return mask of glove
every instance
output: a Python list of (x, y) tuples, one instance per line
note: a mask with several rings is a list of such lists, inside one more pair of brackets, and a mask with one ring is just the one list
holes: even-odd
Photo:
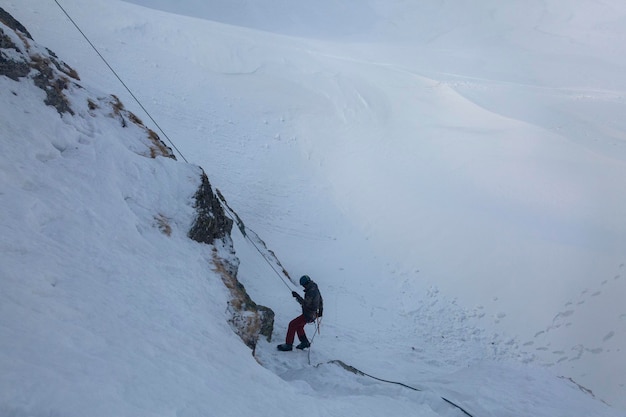
[(298, 303), (302, 305), (303, 301), (303, 299), (297, 292), (293, 291), (292, 290), (292, 295), (298, 302)]

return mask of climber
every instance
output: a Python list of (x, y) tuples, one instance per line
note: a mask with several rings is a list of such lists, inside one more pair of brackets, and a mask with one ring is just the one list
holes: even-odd
[(291, 351), (293, 347), (293, 343), (296, 333), (300, 342), (296, 347), (298, 349), (304, 349), (310, 347), (310, 343), (304, 330), (304, 326), (308, 323), (314, 322), (317, 318), (322, 316), (323, 310), (323, 300), (317, 285), (308, 275), (303, 275), (300, 279), (300, 283), (304, 288), (304, 298), (294, 291), (292, 291), (292, 296), (302, 305), (302, 314), (291, 321), (289, 324), (285, 343), (277, 346), (278, 350), (283, 351)]

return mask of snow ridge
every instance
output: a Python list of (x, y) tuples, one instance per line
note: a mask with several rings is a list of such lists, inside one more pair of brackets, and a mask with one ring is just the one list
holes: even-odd
[[(159, 155), (145, 130), (109, 96), (89, 86), (109, 85), (93, 59), (81, 52), (52, 7), (33, 0), (10, 4), (38, 37), (48, 39), (84, 68), (84, 88), (60, 87), (75, 115), (43, 104), (48, 94), (28, 78), (0, 77), (0, 250), (0, 311), (0, 414), (15, 416), (238, 416), (258, 413), (279, 416), (298, 414), (304, 416), (346, 416), (411, 415), (461, 417), (464, 413), (441, 399), (448, 398), (476, 416), (623, 416), (550, 368), (533, 367), (535, 346), (507, 334), (511, 320), (525, 316), (493, 288), (479, 281), (485, 243), (493, 244), (482, 229), (469, 246), (463, 219), (529, 226), (509, 241), (533, 245), (535, 235), (552, 237), (551, 243), (576, 243), (587, 256), (609, 245), (602, 234), (591, 251), (580, 236), (570, 241), (563, 223), (552, 223), (564, 201), (581, 210), (564, 220), (570, 225), (590, 214), (575, 203), (588, 201), (573, 191), (591, 189), (569, 181), (565, 167), (584, 165), (595, 180), (610, 171), (622, 179), (619, 159), (591, 156), (521, 117), (516, 106), (501, 106), (508, 116), (492, 111), (495, 90), (485, 77), (461, 83), (435, 71), (380, 59), (395, 48), (317, 42), (158, 12), (117, 1), (65, 1), (135, 84), (184, 141), (184, 153), (200, 160), (214, 182), (225, 189), (233, 206), (280, 255), (284, 269), (312, 275), (327, 301), (323, 326), (310, 352), (280, 353), (265, 337), (256, 341), (255, 357), (228, 325), (230, 295), (215, 264), (215, 257), (229, 261), (254, 299), (276, 311), (274, 338), (280, 339), (299, 307), (238, 228), (231, 231), (235, 247), (217, 241), (211, 248), (187, 238), (197, 214), (195, 194), (202, 183), (202, 169)], [(557, 312), (550, 312), (545, 334), (536, 335), (537, 346), (560, 358), (567, 354), (550, 337), (575, 329), (579, 312), (622, 288), (621, 272), (612, 271), (578, 299), (566, 297)], [(459, 285), (459, 291), (480, 293), (490, 300), (468, 309), (429, 282), (457, 277), (446, 266), (458, 267), (471, 284)], [(498, 284), (536, 278), (519, 251), (519, 263), (506, 263), (507, 240), (495, 240), (501, 255), (489, 258), (506, 272)], [(503, 204), (499, 186), (526, 172), (522, 160), (547, 171), (553, 183), (536, 191), (541, 175), (519, 182)], [(603, 345), (616, 352), (622, 335), (615, 324), (597, 329)], [(371, 375), (429, 390), (417, 391), (352, 373), (329, 361), (340, 361)], [(443, 48), (450, 39), (477, 41), (456, 30), (431, 39)], [(562, 200), (548, 199), (556, 184), (572, 186)], [(399, 7), (397, 16), (411, 20), (407, 2), (385, 2)], [(388, 241), (381, 220), (403, 232)], [(417, 177), (406, 184), (392, 175), (408, 170)], [(513, 95), (529, 93), (524, 83), (512, 83)], [(456, 241), (463, 250), (442, 250), (441, 242)], [(599, 160), (608, 161), (609, 171), (594, 175)], [(514, 204), (530, 195), (531, 212)], [(609, 212), (592, 224), (614, 225)], [(584, 357), (601, 354), (591, 345), (580, 350)], [(485, 321), (497, 321), (496, 332), (484, 329)], [(536, 252), (559, 253), (547, 243)], [(416, 185), (421, 204), (413, 204)]]

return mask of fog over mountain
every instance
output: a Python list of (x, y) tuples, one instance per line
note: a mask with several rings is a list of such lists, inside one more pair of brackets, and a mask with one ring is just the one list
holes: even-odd
[[(182, 415), (288, 414), (321, 415), (465, 415), (446, 398), (473, 416), (625, 415), (626, 225), (625, 178), (626, 6), (617, 1), (482, 1), (322, 1), (305, 5), (284, 1), (63, 0), (59, 2), (111, 66), (106, 65), (55, 2), (23, 0), (1, 3), (32, 38), (2, 20), (2, 65), (35, 56), (59, 59), (49, 67), (69, 80), (68, 113), (49, 101), (59, 85), (38, 86), (43, 67), (27, 63), (28, 71), (2, 75), (1, 167), (3, 317), (0, 322), (0, 414), (15, 415)], [(281, 280), (237, 226), (232, 231), (232, 251), (228, 244), (203, 245), (187, 238), (195, 219), (194, 194), (200, 185), (202, 169), (251, 231), (255, 231), (294, 279), (306, 273), (318, 283), (326, 303), (323, 324), (310, 352), (276, 352), (298, 307), (289, 294), (299, 286)], [(275, 312), (272, 342), (260, 337), (253, 355), (229, 325), (229, 293), (219, 272), (220, 258), (238, 267), (237, 276), (255, 302)], [(178, 159), (151, 157), (145, 131), (154, 131)], [(372, 375), (421, 389), (416, 391), (347, 372), (336, 359)], [(111, 94), (142, 123), (121, 126)], [(133, 98), (111, 71), (112, 67), (132, 92)]]

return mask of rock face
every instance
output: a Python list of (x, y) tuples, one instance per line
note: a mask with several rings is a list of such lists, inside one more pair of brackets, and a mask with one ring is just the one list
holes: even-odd
[(77, 110), (87, 109), (90, 113), (98, 109), (103, 110), (111, 117), (119, 120), (123, 127), (132, 127), (141, 129), (145, 135), (145, 144), (148, 150), (135, 150), (141, 155), (151, 157), (163, 156), (176, 159), (172, 151), (159, 137), (157, 133), (146, 127), (138, 117), (126, 109), (117, 97), (113, 95), (105, 97), (90, 98), (85, 101), (72, 101), (70, 97), (74, 91), (82, 91), (83, 87), (77, 82), (81, 80), (77, 72), (58, 58), (52, 51), (37, 44), (23, 25), (0, 7), (0, 76), (5, 76), (15, 81), (25, 78), (32, 80), (35, 86), (43, 90), (46, 95), (44, 103), (55, 108), (61, 117), (66, 114), (75, 115)]
[(0, 21), (9, 27), (9, 28), (20, 32), (32, 40), (33, 38), (24, 26), (20, 22), (13, 18), (13, 16), (6, 12), (4, 9), (0, 8)]
[[(0, 76), (5, 76), (15, 81), (27, 79), (46, 93), (45, 104), (54, 107), (61, 117), (72, 116), (87, 114), (98, 118), (103, 114), (118, 121), (123, 128), (140, 129), (145, 137), (141, 144), (129, 144), (129, 149), (143, 156), (154, 158), (159, 156), (176, 159), (171, 149), (159, 137), (154, 131), (146, 127), (136, 115), (125, 109), (121, 101), (115, 95), (95, 98), (85, 94), (73, 94), (77, 91), (84, 92), (77, 72), (59, 59), (53, 52), (38, 45), (24, 26), (0, 7)], [(263, 335), (270, 341), (273, 328), (274, 313), (271, 309), (258, 305), (252, 301), (242, 284), (237, 280), (238, 261), (234, 254), (230, 235), (234, 221), (227, 217), (203, 170), (200, 185), (195, 195), (196, 218), (188, 234), (189, 238), (202, 243), (213, 245), (213, 262), (216, 270), (231, 293), (231, 300), (228, 307), (231, 317), (229, 321), (233, 329), (250, 348), (255, 348), (259, 335)], [(220, 246), (227, 249), (229, 253), (219, 256), (216, 244), (218, 240)]]
[(237, 269), (238, 265), (234, 262), (225, 262), (223, 257), (218, 256), (214, 252), (214, 259), (215, 271), (220, 274), (223, 282), (230, 292), (231, 296), (227, 310), (230, 314), (229, 323), (232, 329), (237, 333), (247, 346), (253, 349), (253, 355), (260, 334), (265, 337), (267, 341), (271, 341), (274, 319), (274, 312), (267, 307), (256, 304), (249, 296), (244, 287), (237, 279)]
[[(20, 78), (30, 76), (34, 81), (35, 85), (46, 92), (45, 103), (56, 108), (60, 114), (67, 113), (74, 114), (64, 93), (74, 80), (80, 80), (75, 70), (59, 60), (54, 53), (47, 49), (43, 50), (35, 46), (31, 36), (25, 27), (0, 7), (0, 21), (14, 31), (11, 33), (2, 32), (0, 36), (0, 47), (4, 50), (0, 56), (0, 75), (4, 75), (16, 81)], [(10, 49), (16, 53), (9, 53)]]
[(222, 207), (217, 197), (213, 191), (210, 183), (206, 174), (202, 171), (202, 182), (195, 195), (195, 206), (197, 213), (197, 217), (188, 234), (191, 239), (203, 243), (212, 244), (215, 239), (220, 239), (226, 236), (230, 236), (233, 224), (233, 221), (226, 216)]
[[(250, 348), (255, 349), (259, 335), (263, 335), (270, 342), (273, 329), (274, 313), (270, 308), (256, 304), (247, 293), (244, 286), (237, 280), (238, 264), (236, 258), (229, 259), (214, 252), (213, 260), (216, 272), (221, 276), (222, 280), (231, 293), (231, 299), (227, 309), (231, 316), (229, 322), (232, 328)], [(232, 245), (230, 237), (234, 221), (227, 217), (224, 210), (212, 188), (204, 171), (202, 177), (202, 182), (195, 196), (197, 217), (188, 234), (190, 238), (201, 243), (212, 244), (217, 240), (222, 240), (232, 252)]]

